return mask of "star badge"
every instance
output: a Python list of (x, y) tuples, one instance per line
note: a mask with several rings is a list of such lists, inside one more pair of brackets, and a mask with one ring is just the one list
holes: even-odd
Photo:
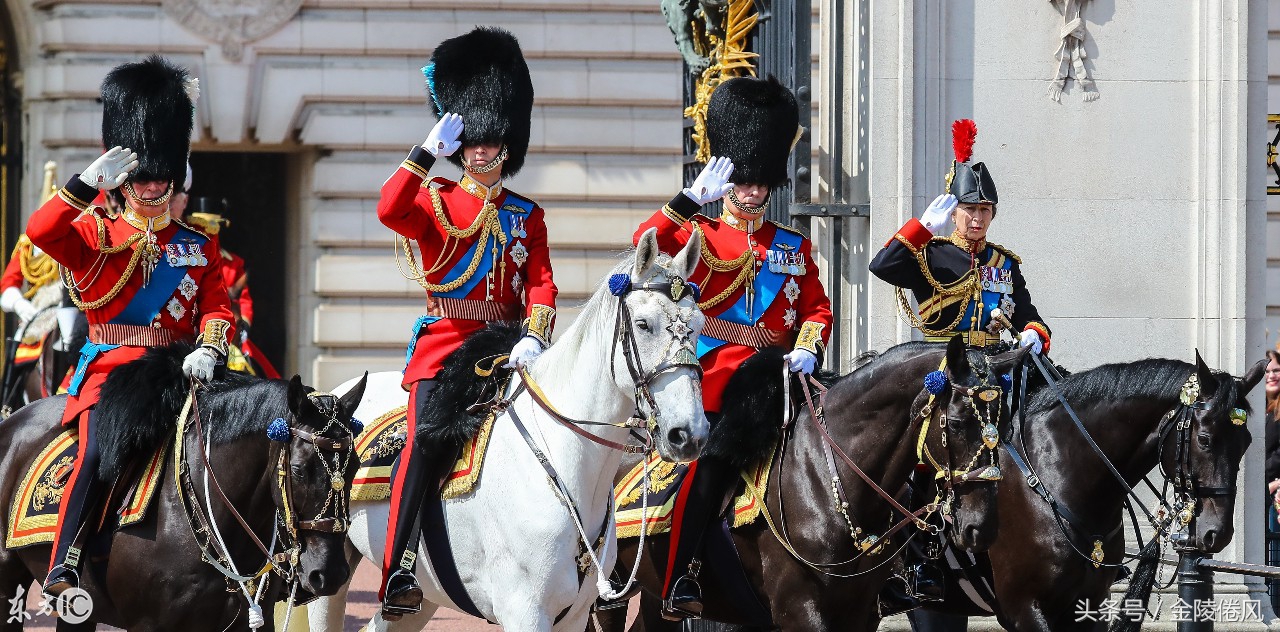
[(522, 267), (528, 259), (529, 253), (526, 247), (520, 241), (516, 241), (510, 251), (510, 254), (517, 267)]
[(197, 284), (191, 276), (187, 273), (178, 286), (178, 290), (185, 299), (189, 301), (193, 300), (197, 292), (198, 288)]
[(783, 319), (785, 327), (792, 328), (795, 324), (797, 317), (797, 313), (795, 309), (787, 309), (784, 313)]
[(523, 278), (517, 274), (513, 276), (512, 284), (511, 284), (514, 292), (517, 296), (520, 295), (523, 288)]
[(795, 279), (791, 278), (783, 288), (783, 292), (789, 302), (794, 303), (798, 298), (801, 292), (800, 288)]
[(167, 309), (170, 315), (176, 320), (181, 320), (186, 310), (179, 301), (178, 301), (176, 297), (170, 300), (167, 305)]

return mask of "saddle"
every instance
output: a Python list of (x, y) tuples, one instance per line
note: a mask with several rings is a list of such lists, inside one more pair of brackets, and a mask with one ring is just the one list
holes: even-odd
[[(73, 427), (63, 429), (46, 444), (25, 472), (12, 501), (4, 542), (8, 549), (18, 549), (52, 542), (56, 533), (58, 516), (66, 485), (75, 462), (78, 444), (77, 429)], [(144, 520), (161, 484), (169, 445), (166, 441), (143, 465), (134, 467), (113, 487), (100, 522), (101, 530), (109, 527), (116, 530), (136, 524)]]

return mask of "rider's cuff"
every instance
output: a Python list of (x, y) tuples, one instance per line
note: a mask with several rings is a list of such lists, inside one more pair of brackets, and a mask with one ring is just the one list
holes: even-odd
[(886, 245), (887, 246), (894, 240), (899, 241), (913, 252), (918, 251), (928, 244), (933, 237), (933, 233), (916, 218), (910, 218)]
[(554, 308), (534, 303), (530, 308), (530, 313), (523, 323), (523, 333), (536, 339), (541, 343), (544, 349), (550, 346), (551, 340), (551, 333), (556, 313)]
[(825, 345), (823, 341), (823, 335), (826, 325), (824, 324), (812, 321), (805, 321), (801, 327), (794, 348), (807, 350), (817, 356)]
[(217, 352), (224, 357), (228, 354), (229, 343), (228, 342), (228, 332), (231, 326), (230, 322), (219, 319), (211, 319), (205, 323), (204, 329), (199, 339), (200, 344)]
[(696, 202), (682, 192), (677, 194), (671, 201), (662, 208), (662, 213), (675, 223), (682, 225), (687, 222), (699, 211), (700, 207)]
[(1047, 327), (1043, 323), (1037, 322), (1030, 322), (1025, 326), (1023, 331), (1035, 331), (1041, 338), (1044, 353), (1048, 353), (1050, 346), (1050, 333)]
[(96, 198), (99, 192), (96, 188), (84, 182), (78, 174), (71, 177), (66, 184), (58, 193), (59, 197), (69, 205), (83, 211), (88, 209)]
[(413, 173), (423, 180), (428, 179), (428, 172), (434, 163), (435, 159), (428, 151), (420, 146), (415, 145), (412, 149), (407, 158), (402, 162), (401, 167)]

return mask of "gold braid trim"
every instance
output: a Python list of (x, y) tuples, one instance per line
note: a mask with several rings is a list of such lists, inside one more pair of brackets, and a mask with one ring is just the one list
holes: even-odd
[[(951, 284), (945, 285), (935, 279), (927, 263), (926, 247), (913, 252), (924, 278), (939, 297), (944, 298), (958, 296), (973, 297), (980, 287), (979, 277), (974, 269), (971, 269)], [(907, 318), (910, 324), (927, 336), (943, 336), (953, 332), (963, 319), (965, 309), (961, 306), (955, 319), (948, 325), (940, 329), (932, 329), (927, 325), (936, 324), (936, 320), (925, 321), (911, 306), (902, 287), (897, 287), (896, 292), (900, 310)]]
[[(138, 248), (134, 251), (126, 268), (114, 285), (103, 297), (91, 302), (84, 302), (80, 297), (76, 282), (70, 270), (64, 267), (60, 268), (64, 284), (74, 305), (83, 311), (99, 308), (113, 300), (120, 292), (131, 277), (144, 252), (145, 248)], [(104, 260), (106, 256), (122, 252), (145, 238), (145, 233), (139, 232), (132, 235), (119, 246), (104, 246), (107, 240), (105, 223), (99, 215), (91, 213), (96, 223), (97, 229), (99, 258), (96, 263), (100, 266), (105, 264)], [(95, 281), (96, 277), (91, 279), (85, 289)]]
[(24, 298), (31, 299), (40, 288), (59, 279), (58, 263), (46, 253), (34, 256), (33, 245), (25, 234), (20, 236), (15, 251), (23, 277), (30, 287), (23, 294)]
[[(491, 236), (496, 238), (504, 250), (507, 243), (507, 235), (502, 229), (498, 216), (498, 209), (490, 200), (486, 200), (483, 208), (471, 226), (466, 229), (459, 229), (451, 224), (444, 212), (443, 203), (436, 188), (428, 188), (436, 218), (448, 236), (460, 241), (478, 234), (477, 240), (483, 242)], [(483, 243), (477, 246), (468, 267), (460, 277), (448, 283), (437, 285), (426, 280), (428, 274), (437, 271), (437, 266), (428, 272), (419, 266), (413, 253), (409, 238), (401, 236), (400, 242), (409, 268), (408, 273), (400, 266), (397, 252), (397, 266), (404, 277), (415, 281), (428, 292), (439, 293), (448, 292), (460, 287), (473, 277), (484, 255)], [(495, 259), (499, 256), (495, 248)]]
[[(717, 257), (710, 251), (705, 236), (701, 241), (701, 257), (712, 272), (738, 272), (737, 277), (726, 289), (715, 296), (698, 304), (700, 309), (705, 310), (724, 301), (742, 286), (746, 285), (748, 293), (754, 293), (755, 263), (755, 254), (753, 249), (749, 248), (736, 258), (732, 260), (724, 260)], [(710, 277), (710, 272), (704, 282)]]
[(537, 339), (542, 345), (544, 349), (551, 345), (551, 331), (556, 312), (554, 308), (539, 304), (533, 304), (530, 308), (530, 315), (524, 322), (525, 333)]
[(230, 322), (220, 319), (210, 319), (205, 325), (201, 337), (201, 345), (213, 349), (220, 353), (224, 358), (228, 356), (229, 344), (227, 334), (231, 325)]

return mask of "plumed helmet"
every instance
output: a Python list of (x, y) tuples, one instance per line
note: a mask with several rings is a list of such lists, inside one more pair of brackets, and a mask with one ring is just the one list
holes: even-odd
[(973, 151), (973, 147), (976, 141), (977, 130), (975, 122), (966, 118), (953, 122), (953, 147), (955, 158), (952, 168), (947, 177), (948, 192), (956, 197), (959, 203), (998, 203), (998, 194), (992, 176), (982, 162), (969, 164)]
[[(522, 168), (528, 151), (534, 93), (529, 71), (517, 39), (508, 31), (490, 27), (477, 27), (473, 31), (441, 42), (433, 52), (429, 62), (423, 69), (433, 111), (438, 118), (448, 111), (461, 115), (464, 127), (460, 141), (464, 147), (485, 144), (505, 146), (508, 155), (502, 167), (504, 176), (513, 176)], [(456, 152), (448, 159), (460, 168), (463, 164), (461, 152)]]
[(117, 146), (128, 148), (137, 153), (139, 165), (130, 175), (131, 181), (169, 181), (180, 187), (185, 177), (193, 123), (194, 104), (183, 86), (188, 78), (188, 72), (155, 54), (143, 61), (123, 64), (112, 69), (103, 80), (101, 91), (103, 104), (102, 139), (105, 149)]
[(711, 155), (728, 157), (734, 163), (733, 182), (743, 184), (763, 184), (772, 188), (786, 184), (789, 178), (788, 159), (799, 132), (799, 109), (794, 94), (770, 75), (766, 80), (748, 77), (733, 78), (719, 85), (712, 94), (707, 113), (707, 132)]

